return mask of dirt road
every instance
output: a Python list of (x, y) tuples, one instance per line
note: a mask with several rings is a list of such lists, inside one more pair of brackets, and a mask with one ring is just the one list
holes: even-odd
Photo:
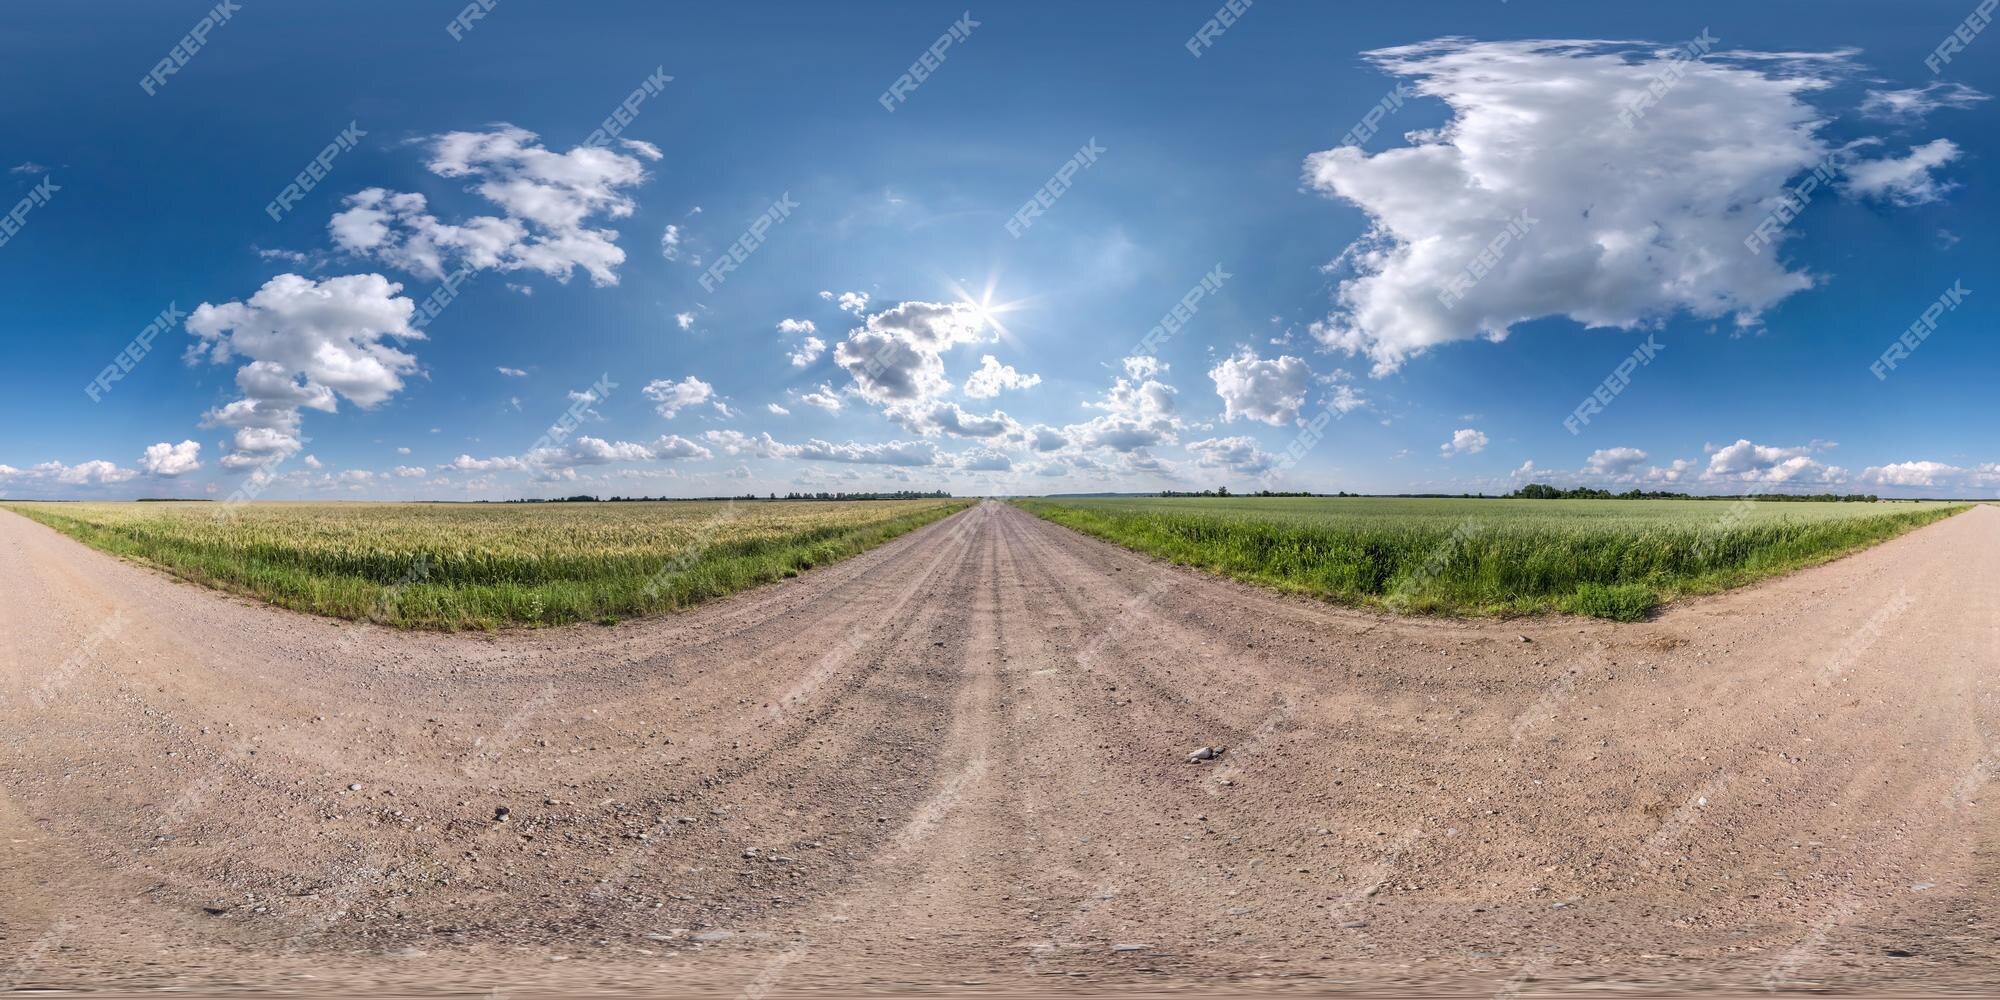
[(9, 513), (0, 522), (0, 987), (566, 992), (623, 988), (749, 996), (915, 984), (993, 994), (1041, 990), (1453, 985), (1489, 995), (1566, 983), (1937, 988), (2000, 981), (2000, 799), (1986, 783), (2000, 768), (2000, 510), (1985, 506), (1836, 563), (1630, 626), (1559, 618), (1508, 624), (1396, 620), (1277, 596), (1165, 566), (990, 502), (843, 563), (672, 618), (501, 635), (406, 634), (293, 614), (222, 596), (101, 555)]

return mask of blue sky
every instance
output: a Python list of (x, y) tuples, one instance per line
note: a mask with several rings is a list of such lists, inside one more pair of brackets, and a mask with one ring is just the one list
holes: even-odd
[[(1991, 186), (2000, 41), (1970, 2), (1616, 5), (1532, 1), (1395, 5), (1157, 3), (1141, 5), (546, 5), (494, 0), (489, 10), (449, 3), (35, 5), (0, 12), (0, 181), (19, 218), (0, 250), (6, 357), (0, 388), (0, 496), (471, 498), (933, 488), (969, 494), (1202, 488), (1492, 492), (1535, 481), (1725, 493), (1756, 489), (2000, 496), (2000, 444), (1995, 444)], [(327, 168), (273, 216), (272, 203), (328, 147)], [(1147, 334), (1197, 287), (1202, 294), (1173, 333)], [(423, 301), (449, 279), (457, 294), (419, 329)]]

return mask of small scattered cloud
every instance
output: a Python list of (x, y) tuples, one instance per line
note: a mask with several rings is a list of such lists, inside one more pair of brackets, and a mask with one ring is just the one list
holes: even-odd
[(1456, 430), (1450, 439), (1441, 446), (1441, 456), (1448, 459), (1460, 455), (1476, 454), (1484, 450), (1490, 440), (1484, 432), (1471, 428)]
[(1856, 196), (1881, 198), (1899, 206), (1908, 207), (1939, 201), (1957, 185), (1934, 176), (1933, 171), (1959, 158), (1960, 148), (1949, 139), (1938, 139), (1910, 149), (1903, 157), (1886, 157), (1853, 163), (1846, 170), (1845, 190)]
[(842, 292), (837, 294), (831, 291), (822, 290), (818, 294), (821, 299), (834, 302), (842, 310), (861, 317), (866, 311), (869, 300), (869, 294), (860, 292)]
[(1938, 81), (1919, 88), (1880, 90), (1868, 90), (1860, 107), (1862, 115), (1871, 117), (1905, 122), (1919, 120), (1938, 110), (1969, 110), (1991, 97), (1961, 83)]
[(724, 416), (729, 416), (731, 411), (717, 395), (712, 385), (694, 376), (689, 376), (678, 382), (662, 379), (652, 380), (641, 392), (656, 404), (656, 410), (661, 416), (671, 419), (684, 409), (706, 405), (711, 406)]
[(983, 355), (980, 366), (965, 382), (963, 390), (968, 397), (979, 399), (996, 398), (1003, 390), (1024, 390), (1038, 385), (1042, 378), (1037, 374), (1023, 374), (1011, 366), (1000, 364), (994, 355)]
[(1252, 438), (1241, 436), (1224, 438), (1212, 438), (1189, 442), (1185, 446), (1186, 450), (1196, 457), (1196, 465), (1205, 468), (1223, 469), (1240, 476), (1258, 476), (1276, 467), (1277, 456), (1262, 450)]
[(844, 399), (828, 384), (822, 383), (817, 390), (798, 395), (799, 402), (822, 409), (829, 413), (839, 413), (844, 405)]
[(808, 336), (788, 352), (788, 359), (792, 367), (803, 368), (812, 365), (826, 350), (826, 344), (821, 338)]

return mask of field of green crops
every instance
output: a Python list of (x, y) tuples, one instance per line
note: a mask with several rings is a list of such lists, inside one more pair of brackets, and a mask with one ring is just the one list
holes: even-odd
[(1622, 620), (1643, 619), (1660, 603), (1685, 595), (1710, 593), (1825, 561), (1948, 516), (1967, 505), (1943, 503), (1829, 503), (1707, 500), (1533, 500), (1233, 497), (1229, 498), (1046, 498), (1014, 501), (1047, 520), (1178, 563), (1337, 602), (1432, 614), (1508, 614), (1559, 611)]
[(894, 501), (647, 502), (490, 505), (395, 503), (11, 503), (4, 506), (105, 551), (141, 561), (190, 580), (308, 612), (401, 626), (457, 629), (592, 621), (609, 624), (624, 616), (677, 609), (844, 558), (969, 506), (969, 500), (898, 500)]

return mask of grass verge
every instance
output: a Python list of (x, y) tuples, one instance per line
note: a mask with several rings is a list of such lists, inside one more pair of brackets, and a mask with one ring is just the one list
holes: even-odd
[(1840, 557), (1964, 510), (1966, 505), (1866, 505), (1866, 509), (1802, 510), (1798, 508), (1860, 508), (1864, 505), (1710, 501), (1541, 501), (1354, 499), (1297, 500), (1242, 498), (1185, 502), (1147, 498), (1017, 500), (1015, 505), (1048, 521), (1185, 566), (1338, 603), (1416, 614), (1507, 615), (1556, 611), (1622, 621), (1640, 620), (1674, 598), (1730, 589)]

